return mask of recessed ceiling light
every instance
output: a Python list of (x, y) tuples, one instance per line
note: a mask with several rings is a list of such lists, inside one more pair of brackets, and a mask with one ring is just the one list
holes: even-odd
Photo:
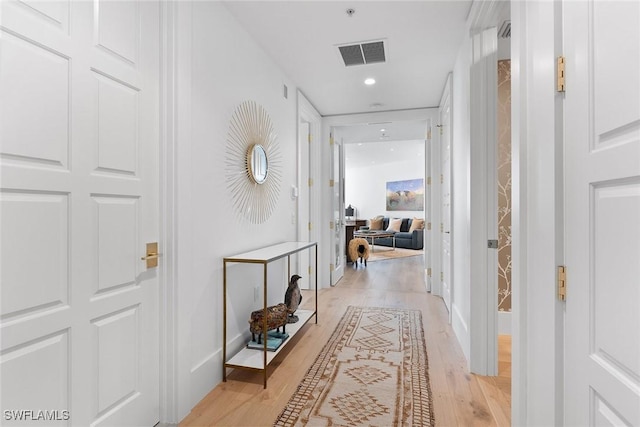
[(387, 130), (383, 128), (379, 130), (382, 132), (385, 132)]
[(362, 146), (362, 143), (359, 143), (356, 145), (361, 146)]
[(366, 78), (368, 79), (365, 79), (364, 83), (367, 85), (372, 85), (376, 83), (375, 79), (371, 78)]

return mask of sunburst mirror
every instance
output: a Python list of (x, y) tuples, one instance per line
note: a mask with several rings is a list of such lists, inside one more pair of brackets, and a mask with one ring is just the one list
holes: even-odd
[(240, 214), (253, 223), (262, 223), (270, 217), (276, 205), (280, 191), (281, 173), (281, 158), (276, 135), (269, 115), (265, 109), (253, 101), (245, 101), (236, 108), (230, 122), (226, 148), (226, 183), (235, 208)]

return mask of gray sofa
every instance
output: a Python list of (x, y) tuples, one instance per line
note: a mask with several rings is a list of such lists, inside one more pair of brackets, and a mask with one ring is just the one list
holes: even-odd
[[(424, 245), (424, 229), (416, 230), (409, 232), (413, 219), (409, 218), (403, 218), (400, 231), (395, 233), (395, 246), (399, 248), (415, 249), (416, 250), (423, 249)], [(390, 238), (376, 238), (375, 243), (377, 245), (393, 247), (393, 238), (389, 237)], [(390, 217), (384, 217), (383, 220), (382, 230), (386, 230), (389, 224)], [(360, 229), (369, 229), (369, 225), (365, 226)]]

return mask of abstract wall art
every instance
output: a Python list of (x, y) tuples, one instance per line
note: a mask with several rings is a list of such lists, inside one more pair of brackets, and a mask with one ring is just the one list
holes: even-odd
[(424, 211), (424, 179), (411, 179), (413, 180), (395, 181), (386, 182), (386, 211)]

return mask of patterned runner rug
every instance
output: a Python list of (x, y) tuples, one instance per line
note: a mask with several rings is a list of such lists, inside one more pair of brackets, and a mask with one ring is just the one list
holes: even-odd
[(275, 426), (434, 426), (431, 392), (428, 375), (428, 363), (420, 311), (386, 308), (354, 307), (350, 305), (332, 335), (283, 411), (275, 422)]

